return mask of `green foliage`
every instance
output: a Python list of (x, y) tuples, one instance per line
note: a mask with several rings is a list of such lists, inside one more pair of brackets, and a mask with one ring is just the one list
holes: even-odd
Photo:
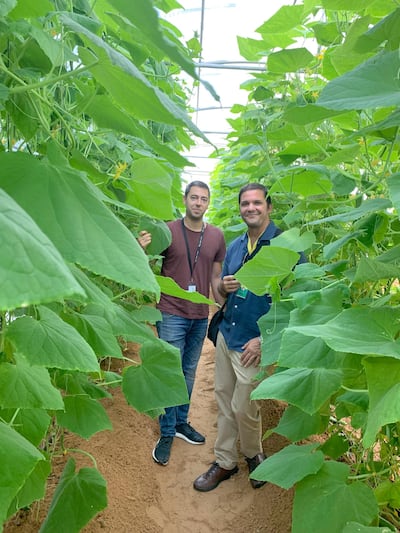
[[(258, 467), (253, 476), (287, 488), (294, 487), (293, 532), (321, 530), (334, 532), (377, 531), (397, 531), (400, 527), (398, 515), (399, 393), (400, 324), (399, 315), (399, 111), (399, 9), (396, 2), (326, 0), (283, 7), (257, 30), (261, 39), (238, 38), (243, 57), (267, 63), (265, 72), (258, 72), (242, 85), (249, 93), (247, 105), (234, 106), (228, 144), (213, 175), (212, 222), (224, 228), (228, 241), (244, 229), (231, 209), (240, 187), (252, 180), (268, 185), (274, 206), (273, 218), (285, 232), (265, 256), (247, 263), (244, 281), (258, 293), (270, 292), (273, 302), (270, 312), (258, 321), (263, 338), (261, 363), (270, 369), (251, 396), (255, 399), (273, 398), (289, 404), (279, 424), (264, 435), (267, 439), (274, 431), (292, 441), (290, 445)], [(301, 251), (292, 245), (298, 240), (310, 263), (299, 265), (285, 277), (291, 267), (279, 251)]]
[[(0, 525), (13, 514), (44, 496), (52, 455), (62, 443), (63, 427), (87, 439), (97, 432), (113, 429), (101, 401), (110, 395), (108, 388), (119, 385), (132, 407), (155, 418), (167, 406), (187, 402), (187, 394), (178, 351), (157, 338), (152, 327), (161, 314), (154, 308), (162, 290), (197, 302), (208, 299), (182, 290), (155, 275), (160, 254), (168, 247), (171, 237), (165, 221), (175, 217), (182, 207), (181, 168), (190, 164), (179, 152), (193, 144), (193, 134), (207, 140), (190, 119), (186, 111), (190, 87), (179, 82), (181, 68), (192, 75), (197, 84), (197, 74), (188, 49), (181, 44), (179, 30), (162, 19), (151, 0), (71, 0), (12, 0), (1, 3), (0, 70), (0, 287), (0, 472), (1, 482)], [(106, 504), (106, 483), (96, 468), (76, 470), (74, 460), (68, 461), (41, 531), (80, 531)], [(146, 254), (135, 239), (142, 229), (152, 230), (153, 240)], [(138, 344), (138, 359), (125, 358), (121, 347), (129, 341)], [(124, 359), (125, 368), (122, 375), (107, 371), (107, 360)], [(156, 3), (159, 9), (169, 11), (178, 5), (173, 0)], [(193, 39), (191, 49), (200, 49)]]

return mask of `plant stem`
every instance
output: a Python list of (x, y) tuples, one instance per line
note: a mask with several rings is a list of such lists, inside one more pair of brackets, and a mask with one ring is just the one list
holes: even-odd
[(36, 89), (57, 83), (65, 79), (68, 79), (88, 70), (97, 65), (100, 61), (95, 61), (89, 65), (81, 67), (53, 78), (30, 84), (26, 84), (23, 80), (10, 71), (0, 59), (0, 71), (2, 71), (12, 78), (20, 84), (20, 86), (10, 88), (9, 91), (12, 94), (22, 93), (31, 90)]
[(348, 479), (351, 480), (360, 480), (365, 479), (374, 478), (378, 476), (381, 476), (387, 473), (391, 472), (391, 468), (387, 468), (383, 470), (382, 470), (379, 472), (375, 472), (368, 474), (361, 474), (352, 476), (348, 476)]
[(90, 458), (93, 463), (94, 466), (97, 470), (97, 463), (95, 457), (90, 453), (84, 450), (80, 449), (69, 448), (71, 449), (65, 449), (65, 453), (80, 453)]

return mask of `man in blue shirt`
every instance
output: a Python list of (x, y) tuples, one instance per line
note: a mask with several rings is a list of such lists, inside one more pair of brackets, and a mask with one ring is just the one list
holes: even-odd
[[(240, 441), (240, 450), (245, 456), (250, 474), (265, 458), (262, 446), (262, 423), (259, 403), (250, 399), (250, 394), (257, 384), (254, 378), (258, 374), (261, 357), (261, 342), (260, 333), (257, 323), (258, 319), (269, 311), (271, 302), (270, 295), (257, 296), (242, 286), (235, 278), (235, 274), (247, 260), (251, 259), (262, 247), (270, 244), (270, 240), (281, 232), (270, 219), (272, 203), (265, 186), (259, 183), (249, 183), (239, 191), (239, 205), (241, 217), (248, 227), (247, 232), (233, 241), (228, 248), (224, 262), (220, 283), (217, 289), (226, 300), (226, 309), (217, 340), (215, 362), (215, 392), (218, 409), (218, 431), (214, 449), (216, 460), (208, 470), (194, 481), (194, 489), (205, 492), (212, 490), (238, 471), (238, 457), (237, 442)], [(260, 488), (266, 482), (250, 479), (253, 488)]]

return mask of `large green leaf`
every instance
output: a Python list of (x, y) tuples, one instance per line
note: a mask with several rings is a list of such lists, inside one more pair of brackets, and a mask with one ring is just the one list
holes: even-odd
[(0, 310), (7, 310), (36, 303), (47, 302), (72, 297), (85, 298), (85, 293), (73, 277), (68, 267), (60, 254), (53, 244), (32, 219), (7, 193), (0, 189), (0, 284), (2, 288), (0, 292)]
[[(172, 220), (174, 216), (171, 194), (172, 178), (165, 169), (153, 159), (147, 158), (135, 159), (131, 166), (132, 181), (130, 183), (133, 191), (127, 193), (127, 202), (154, 217), (165, 220)], [(157, 191), (156, 200), (155, 202), (155, 191)]]
[(27, 316), (18, 318), (11, 323), (6, 333), (7, 337), (14, 345), (17, 352), (23, 354), (32, 365), (69, 370), (78, 370), (84, 372), (100, 372), (100, 368), (95, 354), (90, 346), (76, 330), (76, 329), (65, 322), (55, 313), (49, 309), (43, 306), (39, 308), (40, 314), (40, 321)]
[(268, 57), (267, 66), (270, 72), (283, 74), (289, 72), (295, 72), (306, 67), (311, 62), (314, 60), (314, 55), (305, 48), (293, 48), (289, 49), (283, 50), (271, 53)]
[(94, 434), (100, 431), (112, 429), (112, 424), (103, 406), (97, 401), (86, 395), (76, 395), (72, 396), (66, 396), (62, 399), (64, 400), (65, 411), (59, 411), (56, 413), (58, 425), (68, 429), (86, 439), (88, 439)]
[(280, 301), (271, 305), (270, 311), (259, 319), (258, 324), (263, 341), (261, 346), (262, 352), (261, 366), (265, 366), (270, 365), (276, 362), (279, 356), (282, 336), (282, 334), (289, 322), (290, 313), (294, 307), (293, 302), (289, 301), (284, 302)]
[(322, 4), (325, 9), (330, 10), (343, 10), (356, 11), (363, 10), (372, 4), (376, 2), (376, 0), (322, 0)]
[(358, 51), (365, 52), (371, 50), (375, 50), (378, 45), (384, 42), (390, 43), (390, 50), (399, 46), (399, 33), (397, 30), (400, 20), (400, 9), (397, 8), (373, 26), (359, 38), (356, 44), (356, 48)]
[(388, 178), (389, 195), (394, 207), (395, 207), (398, 213), (400, 213), (400, 173), (396, 173)]
[(76, 472), (74, 459), (70, 459), (67, 463), (53, 497), (48, 514), (38, 533), (53, 533), (55, 530), (59, 533), (79, 533), (82, 529), (96, 514), (107, 506), (106, 482), (99, 472), (93, 468), (83, 468)]
[(308, 533), (322, 530), (326, 533), (337, 533), (343, 529), (349, 521), (354, 521), (364, 525), (369, 525), (378, 516), (378, 506), (371, 488), (359, 481), (348, 483), (349, 467), (342, 463), (331, 461), (326, 463), (315, 475), (311, 475), (300, 482), (296, 488), (293, 506), (293, 518), (292, 533)]
[(299, 259), (299, 254), (286, 248), (282, 248), (275, 246), (263, 246), (260, 250), (253, 258), (245, 263), (236, 274), (236, 278), (246, 287), (252, 292), (260, 296), (269, 292), (270, 283), (278, 283), (284, 279), (289, 275)]
[(141, 343), (154, 340), (155, 336), (154, 330), (146, 324), (142, 323), (135, 319), (135, 313), (132, 313), (120, 306), (113, 304), (113, 308), (115, 312), (115, 319), (112, 325), (114, 332), (114, 334), (120, 336), (129, 341)]
[(186, 404), (188, 400), (187, 389), (182, 371), (180, 351), (173, 346), (161, 340), (144, 343), (140, 350), (140, 363), (124, 368), (122, 389), (127, 400), (137, 411), (144, 413), (156, 409), (177, 405)]
[(98, 316), (103, 318), (108, 322), (112, 329), (114, 335), (122, 337), (126, 340), (141, 343), (147, 340), (153, 340), (155, 336), (154, 332), (148, 325), (137, 320), (137, 314), (130, 311), (112, 301), (86, 274), (76, 267), (72, 267), (72, 271), (82, 287), (84, 288), (88, 297), (89, 304), (83, 310), (83, 314)]
[[(308, 291), (307, 295), (309, 303), (300, 309), (294, 309), (290, 315), (290, 320), (287, 328), (283, 333), (280, 352), (278, 361), (281, 366), (285, 367), (322, 368), (336, 368), (338, 364), (338, 358), (332, 350), (319, 338), (311, 338), (294, 331), (292, 328), (301, 325), (324, 324), (336, 316), (342, 311), (342, 304), (343, 294), (340, 288), (335, 288), (319, 291)], [(299, 294), (294, 297), (299, 299)]]
[(167, 34), (160, 25), (157, 12), (150, 0), (135, 0), (135, 2), (131, 2), (124, 0), (109, 0), (110, 4), (116, 7), (121, 14), (129, 20), (154, 44), (171, 59), (190, 75), (201, 82), (215, 99), (219, 101), (220, 99), (211, 85), (207, 82), (200, 79), (196, 70), (196, 66), (191, 59), (186, 53), (186, 50), (176, 38), (173, 42), (170, 38), (171, 34)]
[(142, 217), (139, 223), (138, 231), (143, 230), (150, 232), (152, 237), (151, 242), (147, 248), (146, 247), (146, 252), (151, 255), (158, 255), (165, 251), (171, 243), (171, 233), (166, 223), (160, 220), (148, 217)]
[(32, 94), (25, 95), (27, 94), (13, 93), (10, 89), (10, 98), (5, 106), (10, 117), (13, 123), (19, 131), (22, 136), (27, 140), (32, 139), (38, 131), (40, 127), (40, 117), (37, 110), (40, 108), (40, 104), (36, 95)]
[(48, 0), (37, 0), (33, 3), (29, 0), (18, 0), (18, 2), (12, 2), (17, 5), (10, 14), (10, 17), (16, 19), (34, 17), (39, 17), (47, 15), (49, 12), (54, 10), (53, 4)]
[(167, 144), (159, 142), (154, 136), (150, 130), (118, 108), (108, 95), (92, 95), (82, 103), (83, 110), (90, 115), (98, 126), (102, 128), (111, 128), (120, 133), (125, 133), (133, 136), (142, 142), (144, 142), (157, 154), (159, 154), (169, 161), (175, 166), (179, 167), (190, 166), (194, 165), (174, 150)]
[[(299, 194), (307, 197), (321, 194), (325, 194), (331, 190), (332, 184), (331, 180), (324, 174), (311, 169), (307, 169), (301, 168), (301, 170), (296, 170), (294, 174), (290, 173), (279, 179), (274, 183), (270, 189), (270, 194), (278, 193), (282, 191)], [(301, 151), (301, 147), (298, 142), (291, 146), (280, 152), (280, 154), (296, 152), (296, 157), (302, 155), (297, 152)]]
[(41, 500), (45, 497), (47, 486), (47, 480), (51, 472), (51, 460), (43, 460), (38, 462), (20, 490), (19, 490), (11, 504), (8, 511), (8, 515), (10, 516), (16, 513), (19, 509), (30, 506), (35, 501)]
[[(89, 66), (96, 79), (112, 94), (117, 103), (137, 117), (156, 121), (185, 126), (196, 135), (208, 142), (207, 138), (189, 118), (186, 112), (177, 106), (167, 95), (151, 84), (146, 78), (129, 59), (110, 46), (103, 40), (73, 20), (67, 15), (60, 15), (63, 23), (77, 33), (85, 36), (87, 43), (87, 49), (80, 47), (79, 54), (84, 63)], [(89, 48), (96, 52), (97, 58), (90, 52)]]
[(208, 298), (197, 292), (190, 292), (181, 288), (173, 279), (168, 277), (162, 276), (155, 276), (158, 282), (162, 293), (177, 297), (196, 303), (200, 303), (212, 305), (214, 302)]
[(68, 61), (76, 61), (77, 57), (65, 46), (61, 40), (57, 39), (46, 31), (32, 25), (30, 29), (32, 36), (49, 59), (54, 67), (62, 67)]
[(397, 75), (400, 67), (400, 58), (397, 50), (393, 52), (383, 52), (373, 57), (351, 71), (338, 78), (334, 79), (326, 85), (322, 91), (317, 103), (324, 107), (329, 109), (344, 110), (396, 106), (400, 105), (400, 81)]
[[(399, 320), (400, 310), (396, 308), (381, 308), (355, 307), (344, 310), (334, 318), (325, 324), (309, 326), (294, 326), (293, 330), (308, 336), (321, 337), (333, 350), (361, 354), (375, 354), (400, 358)], [(351, 330), (351, 336), (347, 333)]]
[(301, 234), (299, 228), (293, 227), (288, 230), (283, 232), (279, 235), (273, 239), (272, 239), (270, 243), (271, 247), (277, 247), (286, 248), (292, 250), (296, 252), (301, 252), (310, 249), (315, 242), (315, 235), (311, 232), (305, 232)]
[(5, 424), (0, 422), (0, 477), (1, 481), (0, 488), (0, 524), (3, 524), (7, 516), (9, 507), (13, 499), (22, 487), (27, 479), (38, 463), (44, 459), (43, 455), (28, 441), (13, 429)]
[(305, 104), (307, 105), (296, 106), (292, 106), (285, 110), (284, 116), (287, 121), (295, 124), (304, 125), (309, 124), (315, 122), (320, 122), (328, 118), (335, 116), (339, 113), (342, 113), (335, 110), (327, 109), (317, 105), (313, 104)]
[(352, 240), (355, 239), (363, 234), (363, 230), (359, 230), (355, 231), (346, 233), (343, 237), (331, 242), (323, 247), (323, 257), (325, 261), (329, 261), (344, 248), (344, 246)]
[(112, 325), (102, 316), (70, 312), (62, 315), (62, 319), (74, 327), (92, 348), (97, 357), (107, 357), (122, 358), (121, 348), (113, 332)]
[(293, 5), (291, 6), (283, 6), (278, 9), (274, 15), (273, 15), (256, 30), (257, 32), (266, 34), (273, 33), (283, 34), (302, 23), (304, 17), (307, 13), (303, 5)]
[(360, 144), (353, 144), (339, 149), (334, 152), (324, 159), (323, 159), (321, 163), (329, 167), (336, 167), (345, 162), (349, 163), (353, 162), (358, 155), (360, 151)]
[(14, 428), (17, 431), (34, 445), (38, 447), (42, 440), (45, 436), (51, 421), (51, 418), (45, 410), (41, 409), (17, 409), (4, 409), (0, 410), (0, 417), (5, 421), (11, 425), (11, 421)]
[(371, 198), (373, 199), (368, 199), (362, 202), (360, 206), (351, 205), (341, 212), (334, 215), (309, 222), (310, 225), (315, 225), (333, 221), (344, 222), (348, 222), (357, 220), (367, 214), (385, 210), (392, 207), (391, 202), (385, 198)]
[(141, 290), (146, 290), (159, 294), (159, 289), (144, 253), (134, 237), (128, 230), (99, 199), (98, 192), (82, 174), (69, 167), (56, 166), (25, 153), (2, 153), (0, 157), (0, 186), (24, 208), (54, 244), (67, 261), (75, 262), (96, 273)]
[(317, 473), (324, 463), (324, 456), (322, 452), (315, 450), (319, 444), (309, 444), (300, 446), (296, 445), (289, 445), (282, 450), (269, 457), (254, 470), (250, 477), (254, 479), (268, 481), (277, 485), (285, 489), (289, 489), (296, 483), (303, 479), (308, 475)]
[(361, 63), (366, 60), (369, 56), (358, 52), (357, 45), (359, 37), (363, 35), (371, 24), (371, 17), (367, 16), (354, 17), (354, 18), (347, 30), (343, 42), (337, 46), (331, 47), (329, 51), (330, 60), (338, 75), (342, 75), (358, 66)]
[(7, 15), (16, 5), (17, 4), (17, 0), (4, 0), (0, 5), (0, 14), (2, 17)]
[(316, 154), (320, 152), (320, 146), (315, 141), (311, 140), (302, 140), (300, 139), (293, 143), (287, 144), (283, 149), (279, 151), (279, 156), (290, 155), (297, 156), (297, 157), (309, 155)]
[(284, 332), (282, 339), (281, 350), (278, 360), (279, 365), (284, 367), (299, 368), (337, 368), (340, 362), (339, 357), (319, 338), (313, 338), (302, 335), (289, 329), (290, 330)]
[(63, 409), (63, 403), (61, 395), (58, 389), (53, 386), (47, 369), (41, 367), (28, 365), (20, 357), (16, 364), (4, 363), (0, 365), (0, 407), (7, 408), (21, 408), (26, 409), (39, 408), (51, 410), (59, 409)]
[(329, 421), (329, 416), (322, 416), (319, 412), (311, 415), (294, 406), (288, 406), (279, 421), (279, 424), (272, 431), (287, 438), (292, 442), (303, 440), (313, 435), (319, 434), (325, 430)]
[(166, 37), (160, 25), (157, 11), (150, 0), (137, 0), (133, 1), (119, 0), (109, 0), (110, 4), (117, 8), (118, 12), (128, 19), (162, 51), (194, 78), (198, 77), (195, 69), (195, 65), (188, 55), (184, 55), (179, 48)]
[(261, 382), (251, 394), (251, 399), (275, 399), (285, 401), (299, 408), (305, 412), (311, 415), (317, 412), (330, 397), (340, 388), (342, 379), (342, 374), (341, 370), (327, 369), (290, 368), (276, 373), (268, 377)]
[(353, 280), (354, 283), (363, 283), (369, 281), (374, 282), (385, 279), (392, 278), (397, 278), (399, 273), (399, 269), (398, 265), (385, 263), (376, 259), (366, 257), (362, 257), (357, 265), (355, 274)]
[(363, 440), (366, 447), (371, 446), (375, 440), (376, 435), (382, 425), (400, 421), (400, 360), (391, 358), (380, 358), (366, 358), (363, 362), (366, 371), (370, 402), (367, 423)]

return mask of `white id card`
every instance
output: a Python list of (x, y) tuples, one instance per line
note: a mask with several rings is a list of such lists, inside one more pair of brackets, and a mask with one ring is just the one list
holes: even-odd
[(195, 292), (196, 290), (196, 285), (189, 285), (188, 288), (188, 292)]

